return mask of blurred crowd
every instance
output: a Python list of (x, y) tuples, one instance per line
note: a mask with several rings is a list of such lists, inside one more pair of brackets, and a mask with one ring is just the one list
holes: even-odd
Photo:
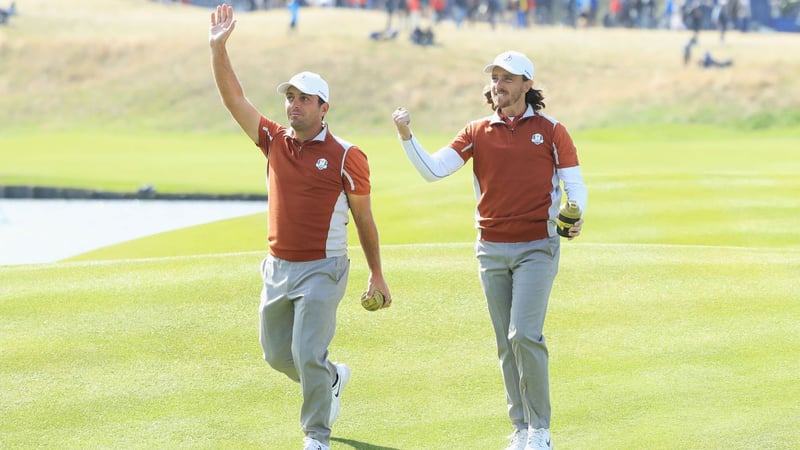
[[(306, 6), (359, 8), (385, 10), (391, 19), (396, 18), (399, 26), (409, 32), (420, 29), (422, 22), (434, 26), (444, 21), (452, 21), (459, 27), (472, 25), (479, 22), (489, 23), (492, 28), (500, 25), (518, 28), (526, 28), (536, 25), (562, 25), (574, 27), (589, 27), (593, 26), (661, 29), (719, 30), (723, 33), (730, 28), (745, 32), (757, 28), (768, 27), (779, 20), (792, 22), (798, 29), (785, 31), (800, 31), (800, 0), (602, 0), (549, 0), (227, 0), (236, 9), (248, 11), (252, 10)], [(152, 0), (157, 1), (175, 1), (204, 6), (215, 6), (220, 2), (216, 0)]]

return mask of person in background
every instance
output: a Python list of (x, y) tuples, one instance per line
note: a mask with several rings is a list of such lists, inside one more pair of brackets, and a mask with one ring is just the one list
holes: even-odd
[(727, 0), (717, 0), (712, 10), (712, 21), (718, 29), (720, 33), (720, 42), (724, 42), (729, 23), (729, 14), (730, 8)]
[(16, 2), (11, 2), (10, 6), (6, 9), (0, 9), (0, 24), (7, 24), (10, 17), (17, 14), (16, 7)]
[(719, 60), (715, 58), (711, 55), (710, 51), (706, 50), (704, 54), (702, 59), (698, 60), (698, 66), (705, 68), (715, 68), (713, 67), (722, 68), (729, 67), (733, 65), (733, 59), (729, 58), (723, 60)]
[(289, 0), (287, 7), (290, 12), (290, 32), (296, 29), (299, 19), (299, 13), (301, 5), (301, 0)]
[(687, 0), (682, 7), (683, 19), (685, 26), (692, 31), (692, 38), (695, 44), (699, 39), (699, 34), (701, 30), (705, 16), (705, 6), (702, 0)]
[[(508, 51), (498, 55), (483, 71), (492, 77), (483, 95), (493, 112), (490, 116), (469, 122), (447, 146), (432, 154), (426, 151), (410, 128), (411, 115), (404, 107), (397, 108), (392, 115), (405, 155), (424, 179), (434, 181), (447, 177), (462, 168), (471, 158), (477, 203), (476, 224), (478, 235), (475, 247), (479, 266), (479, 274), (495, 335), (508, 404), (508, 413), (514, 429), (508, 450), (553, 449), (550, 433), (551, 411), (549, 388), (548, 350), (543, 332), (544, 321), (551, 290), (558, 268), (561, 244), (556, 229), (556, 221), (562, 197), (562, 183), (569, 199), (585, 211), (588, 195), (582, 177), (576, 148), (564, 125), (540, 111), (545, 107), (541, 91), (533, 88), (534, 65), (523, 53)], [(580, 218), (567, 234), (572, 240), (580, 234), (584, 221)]]
[(222, 101), (234, 119), (267, 159), (269, 194), (268, 254), (261, 264), (262, 287), (260, 309), (260, 337), (264, 358), (272, 367), (300, 384), (303, 398), (300, 414), (305, 450), (329, 450), (332, 426), (338, 417), (342, 392), (350, 377), (350, 368), (344, 364), (330, 362), (328, 358), (328, 347), (334, 336), (337, 309), (346, 289), (350, 263), (347, 253), (347, 224), (351, 213), (356, 225), (360, 242), (370, 271), (367, 294), (372, 295), (376, 289), (385, 295), (384, 307), (391, 306), (391, 297), (382, 272), (377, 228), (371, 210), (369, 168), (366, 156), (359, 148), (333, 135), (324, 119), (329, 109), (329, 86), (317, 73), (301, 72), (277, 86), (277, 92), (285, 96), (285, 109), (290, 128), (262, 115), (246, 97), (231, 64), (226, 44), (236, 25), (232, 7), (222, 4), (212, 13), (209, 32), (212, 72)]

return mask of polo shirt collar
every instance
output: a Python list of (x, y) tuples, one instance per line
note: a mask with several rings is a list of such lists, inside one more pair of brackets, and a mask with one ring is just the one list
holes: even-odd
[(314, 137), (313, 140), (318, 141), (324, 141), (327, 134), (327, 130), (328, 130), (327, 124), (323, 122), (323, 126), (319, 134)]
[[(503, 119), (499, 116), (499, 110), (495, 110), (490, 119), (490, 123), (494, 124), (501, 123), (505, 123)], [(533, 117), (535, 114), (531, 105), (527, 104), (526, 111), (523, 113), (522, 118)]]
[[(323, 122), (323, 126), (321, 130), (315, 137), (310, 140), (314, 141), (324, 141), (326, 137), (328, 129), (327, 123)], [(291, 129), (291, 136), (293, 139), (297, 139), (296, 137), (296, 133), (294, 129)]]

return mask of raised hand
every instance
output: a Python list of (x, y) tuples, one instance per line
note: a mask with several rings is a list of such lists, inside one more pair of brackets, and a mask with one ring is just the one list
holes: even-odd
[(399, 107), (393, 112), (392, 117), (395, 124), (398, 132), (402, 139), (406, 140), (410, 139), (411, 135), (410, 124), (410, 114), (405, 108)]
[(236, 21), (233, 16), (233, 7), (226, 4), (217, 5), (216, 12), (211, 13), (211, 25), (209, 29), (209, 42), (211, 46), (224, 46), (228, 38), (231, 34), (235, 27)]

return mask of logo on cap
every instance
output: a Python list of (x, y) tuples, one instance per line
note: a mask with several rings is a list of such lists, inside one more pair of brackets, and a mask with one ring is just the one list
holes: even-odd
[(325, 102), (329, 102), (329, 88), (326, 82), (318, 74), (311, 72), (302, 72), (295, 75), (287, 82), (281, 83), (277, 89), (278, 93), (285, 94), (289, 87), (293, 86), (302, 92), (311, 95), (317, 95)]
[(494, 67), (499, 67), (515, 75), (522, 75), (528, 79), (533, 79), (534, 70), (533, 63), (522, 53), (515, 51), (506, 51), (496, 56), (492, 64), (488, 65), (484, 68), (484, 73), (491, 73)]

